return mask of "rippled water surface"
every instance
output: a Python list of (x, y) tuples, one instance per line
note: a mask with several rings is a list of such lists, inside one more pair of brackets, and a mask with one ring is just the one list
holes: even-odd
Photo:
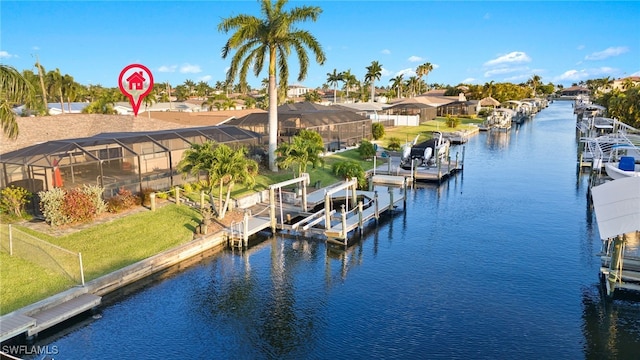
[(57, 335), (39, 340), (41, 344), (56, 345), (61, 359), (157, 359), (322, 358), (521, 359), (640, 358), (640, 303), (635, 299), (603, 300), (598, 277), (600, 241), (595, 218), (587, 205), (587, 179), (576, 171), (575, 119), (570, 102), (556, 101), (523, 126), (505, 134), (481, 133), (465, 144), (465, 170), (440, 186), (425, 184), (409, 192), (406, 210), (384, 217), (379, 224), (371, 221), (362, 239), (348, 249), (334, 248), (317, 239), (267, 234), (245, 254), (226, 252), (209, 257), (196, 264), (107, 303), (98, 319), (91, 319)]

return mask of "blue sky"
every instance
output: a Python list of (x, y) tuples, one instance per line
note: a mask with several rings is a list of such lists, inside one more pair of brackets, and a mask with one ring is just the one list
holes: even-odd
[[(387, 86), (392, 77), (403, 74), (405, 79), (414, 75), (418, 65), (428, 62), (434, 66), (427, 82), (454, 85), (461, 83), (483, 84), (491, 81), (521, 83), (537, 74), (546, 83), (569, 85), (584, 80), (606, 77), (617, 78), (640, 74), (640, 2), (545, 1), (289, 1), (287, 6), (318, 5), (323, 11), (317, 22), (300, 23), (298, 27), (311, 31), (323, 47), (328, 60), (321, 66), (312, 61), (306, 80), (296, 81), (298, 70), (294, 56), (289, 59), (291, 78), (288, 83), (316, 87), (326, 82), (328, 72), (350, 70), (361, 81), (372, 61), (378, 61), (383, 66), (383, 74), (377, 85)], [(35, 70), (36, 55), (47, 71), (57, 68), (64, 74), (71, 74), (78, 83), (116, 87), (119, 72), (130, 63), (141, 63), (151, 70), (156, 82), (169, 82), (175, 86), (187, 80), (205, 81), (212, 85), (223, 80), (230, 61), (221, 58), (221, 50), (229, 35), (217, 31), (220, 19), (240, 14), (260, 15), (258, 1), (51, 1), (43, 2), (2, 0), (0, 7), (0, 62), (22, 70)], [(252, 87), (260, 87), (260, 79), (268, 77), (266, 66), (257, 78), (251, 76), (248, 80)]]

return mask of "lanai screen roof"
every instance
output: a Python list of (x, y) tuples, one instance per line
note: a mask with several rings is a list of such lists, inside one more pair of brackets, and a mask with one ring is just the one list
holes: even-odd
[[(282, 105), (278, 107), (278, 123), (286, 127), (297, 127), (295, 123), (298, 118), (302, 127), (313, 127), (325, 125), (345, 123), (366, 120), (368, 119), (352, 111), (344, 110), (307, 102)], [(250, 126), (268, 123), (268, 113), (253, 113), (237, 119), (230, 120), (225, 124), (240, 126)]]
[[(100, 160), (95, 154), (87, 149), (112, 144), (122, 146), (135, 154), (130, 145), (135, 143), (150, 142), (167, 151), (188, 148), (193, 143), (201, 143), (208, 140), (212, 140), (219, 143), (245, 142), (260, 138), (260, 135), (254, 132), (227, 125), (142, 132), (126, 132), (102, 133), (91, 137), (50, 141), (10, 152), (0, 156), (0, 163), (22, 165), (54, 166), (53, 161), (59, 154), (80, 151), (96, 160)], [(178, 140), (177, 142), (171, 140)]]

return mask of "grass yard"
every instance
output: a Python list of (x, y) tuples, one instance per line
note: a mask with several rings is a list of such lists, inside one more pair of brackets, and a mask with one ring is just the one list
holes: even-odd
[(464, 118), (460, 118), (460, 124), (454, 128), (448, 127), (446, 124), (446, 118), (442, 117), (439, 117), (434, 120), (430, 120), (423, 123), (418, 126), (400, 126), (389, 128), (385, 128), (385, 135), (380, 141), (383, 147), (386, 147), (389, 141), (389, 138), (394, 137), (400, 139), (401, 144), (413, 141), (416, 136), (420, 135), (418, 142), (422, 142), (431, 138), (434, 131), (449, 132), (470, 129), (475, 125), (482, 123), (483, 119), (479, 118), (475, 119)]
[[(74, 252), (81, 252), (84, 266), (85, 281), (91, 280), (192, 240), (195, 228), (199, 222), (200, 216), (198, 212), (190, 207), (169, 204), (158, 209), (154, 212), (146, 211), (127, 216), (62, 237), (54, 237), (39, 233), (27, 228), (13, 225), (21, 230), (43, 240)], [(0, 313), (4, 314), (57, 293), (77, 284), (62, 274), (15, 256), (11, 257), (2, 249), (0, 260), (0, 288)]]

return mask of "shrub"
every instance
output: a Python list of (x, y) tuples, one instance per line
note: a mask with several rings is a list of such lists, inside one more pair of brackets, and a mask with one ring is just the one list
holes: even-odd
[(366, 140), (363, 140), (360, 144), (358, 148), (358, 151), (362, 159), (369, 159), (373, 157), (376, 153), (375, 149), (372, 143)]
[(194, 191), (193, 187), (190, 183), (186, 183), (182, 185), (185, 193), (190, 193)]
[(96, 214), (95, 202), (93, 200), (90, 195), (84, 192), (80, 189), (73, 189), (65, 193), (61, 209), (71, 223), (80, 222), (87, 222), (95, 218)]
[(63, 208), (64, 200), (66, 192), (61, 188), (55, 188), (47, 191), (42, 191), (38, 193), (40, 200), (40, 207), (46, 222), (53, 226), (60, 226), (71, 222), (68, 216), (64, 213)]
[(375, 140), (378, 140), (384, 137), (385, 133), (384, 127), (383, 124), (379, 123), (372, 123), (372, 135)]
[(399, 138), (395, 137), (392, 137), (388, 139), (388, 143), (387, 148), (390, 150), (395, 151), (399, 151), (401, 148), (401, 141)]
[(140, 200), (143, 206), (150, 206), (151, 202), (150, 198), (150, 194), (154, 192), (154, 189), (150, 188), (143, 188), (141, 193), (140, 194)]
[(337, 162), (332, 165), (332, 172), (337, 176), (341, 177), (345, 179), (350, 179), (354, 177), (358, 178), (358, 187), (361, 189), (366, 188), (367, 184), (364, 170), (358, 162), (351, 160)]
[(141, 203), (140, 197), (134, 195), (128, 190), (121, 187), (117, 195), (109, 199), (107, 204), (108, 206), (108, 211), (112, 213), (117, 213), (123, 211)]
[(447, 114), (445, 122), (448, 127), (450, 128), (454, 128), (458, 126), (461, 122), (461, 120), (460, 119), (456, 117), (452, 117), (448, 114)]
[(84, 184), (82, 188), (82, 192), (90, 196), (94, 205), (95, 211), (95, 215), (99, 215), (107, 211), (107, 204), (103, 200), (102, 195), (103, 197), (104, 188), (96, 185), (88, 185)]
[(24, 209), (25, 204), (26, 204), (32, 195), (29, 191), (21, 187), (17, 187), (13, 185), (5, 188), (0, 191), (0, 211), (8, 213), (15, 215), (17, 217), (22, 217), (22, 212)]

